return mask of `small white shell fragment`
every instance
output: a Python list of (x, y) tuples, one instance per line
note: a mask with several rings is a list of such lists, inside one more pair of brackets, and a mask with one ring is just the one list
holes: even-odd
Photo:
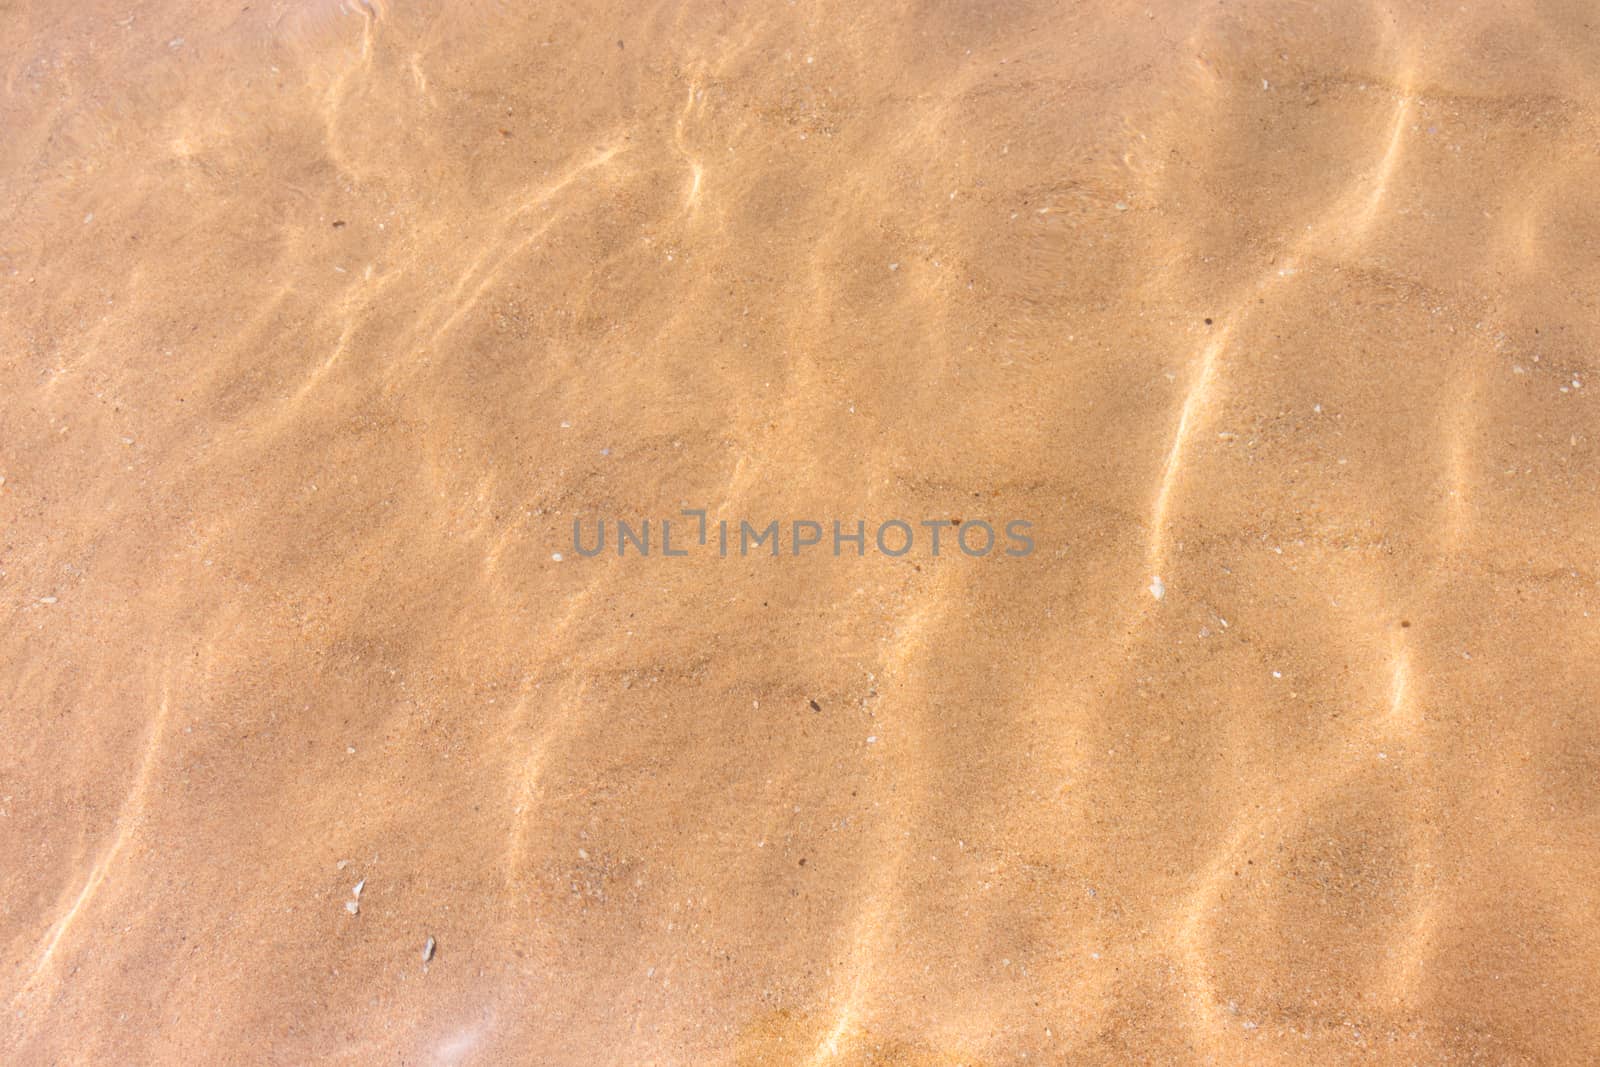
[(345, 907), (348, 913), (355, 915), (359, 913), (359, 904), (356, 900), (346, 901)]
[(422, 958), (424, 962), (431, 961), (435, 953), (436, 945), (436, 940), (431, 936), (426, 939), (422, 952)]
[(1151, 583), (1147, 589), (1155, 599), (1160, 600), (1164, 597), (1165, 587), (1162, 579), (1158, 576), (1153, 576)]
[(360, 897), (365, 884), (365, 880), (363, 877), (352, 889), (352, 896), (358, 898)]

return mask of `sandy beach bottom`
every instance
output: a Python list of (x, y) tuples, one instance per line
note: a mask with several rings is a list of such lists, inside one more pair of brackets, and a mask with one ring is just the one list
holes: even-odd
[[(1600, 1050), (1600, 661), (1595, 658), (1600, 300), (1600, 37), (1592, 4), (950, 3), (125, 3), (14, 0), (0, 18), (0, 1054), (7, 1064), (1577, 1064)], [(736, 541), (778, 521), (778, 555)], [(894, 521), (916, 537), (902, 555), (875, 537)], [(652, 538), (617, 555), (618, 522)]]

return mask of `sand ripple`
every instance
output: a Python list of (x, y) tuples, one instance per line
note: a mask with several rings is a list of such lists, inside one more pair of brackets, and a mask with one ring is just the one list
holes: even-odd
[[(6, 1062), (827, 1063), (1574, 1063), (1593, 1058), (1598, 862), (1595, 451), (1600, 49), (1579, 7), (1523, 4), (1452, 12), (1361, 4), (527, 5), (361, 0), (200, 8), (22, 3), (1, 22), (0, 597), (0, 850)], [(573, 519), (671, 517), (691, 507), (717, 518), (1032, 519), (1038, 550), (1028, 558), (582, 558), (569, 548)]]

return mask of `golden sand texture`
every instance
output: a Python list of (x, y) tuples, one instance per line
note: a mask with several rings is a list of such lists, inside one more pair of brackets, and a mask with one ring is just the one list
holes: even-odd
[[(1585, 2), (733, 3), (69, 3), (0, 2), (0, 1045), (5, 1063), (438, 1064), (1590, 1063), (1600, 1056), (1600, 662), (1596, 658), (1600, 263), (1600, 16)], [(715, 519), (1032, 520), (1032, 555), (579, 556), (571, 524), (675, 516), (692, 507)]]

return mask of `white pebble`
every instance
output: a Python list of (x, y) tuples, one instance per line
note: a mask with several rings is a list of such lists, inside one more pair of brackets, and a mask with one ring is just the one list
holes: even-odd
[(1165, 587), (1162, 579), (1158, 576), (1154, 576), (1148, 588), (1148, 590), (1155, 599), (1160, 600), (1164, 597)]

